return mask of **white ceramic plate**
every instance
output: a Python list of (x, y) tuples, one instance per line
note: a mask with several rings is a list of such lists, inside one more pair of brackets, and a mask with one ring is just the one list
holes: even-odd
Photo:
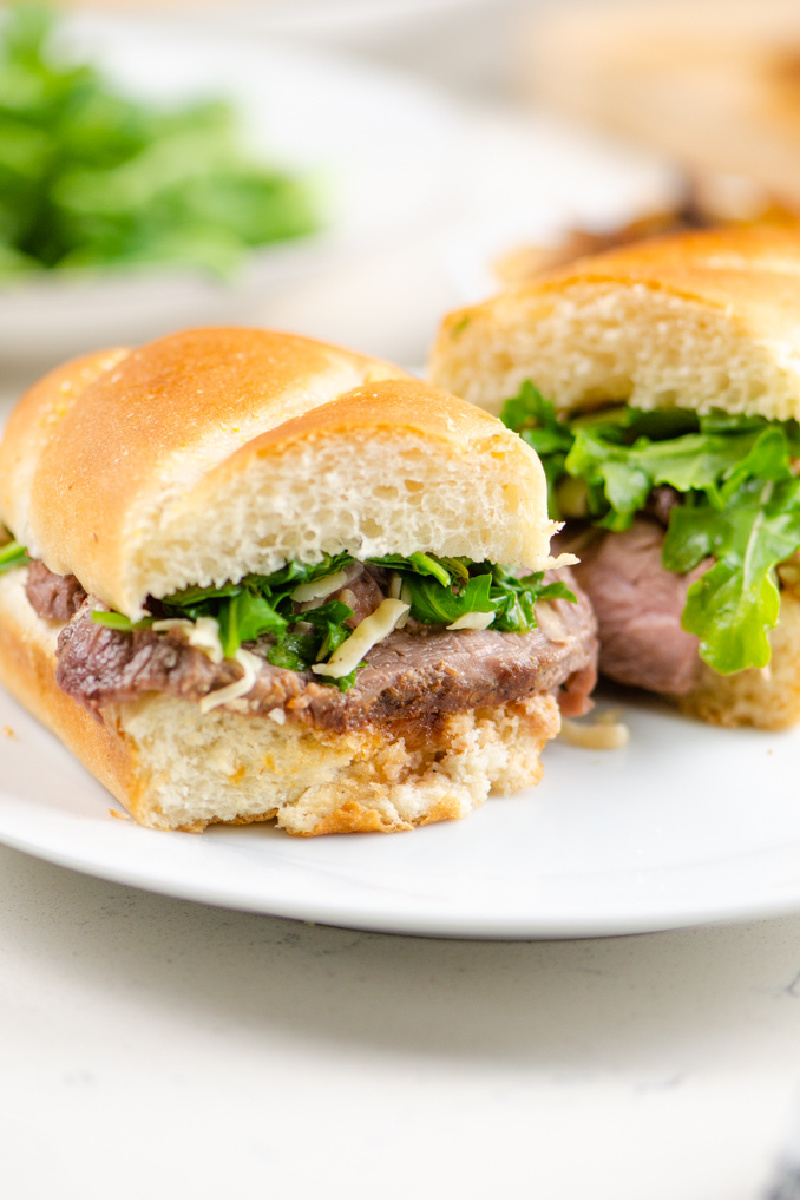
[(170, 105), (202, 97), (227, 97), (236, 105), (250, 150), (266, 162), (310, 174), (318, 183), (327, 227), (319, 235), (256, 251), (229, 285), (195, 271), (165, 268), (46, 275), (0, 288), (0, 356), (61, 358), (83, 350), (117, 342), (140, 341), (182, 325), (246, 321), (267, 297), (273, 306), (282, 289), (390, 243), (448, 211), (458, 184), (453, 162), (459, 154), (464, 120), (438, 92), (416, 81), (324, 51), (260, 39), (231, 40), (210, 31), (193, 32), (186, 23), (88, 15), (65, 19), (63, 42), (78, 55), (85, 55), (130, 95)]
[(800, 909), (800, 808), (795, 789), (800, 735), (721, 731), (697, 725), (656, 707), (627, 711), (633, 733), (628, 750), (600, 754), (556, 743), (547, 749), (545, 779), (541, 786), (511, 798), (492, 798), (469, 819), (386, 837), (363, 835), (297, 840), (266, 826), (211, 829), (201, 836), (152, 832), (111, 815), (120, 811), (111, 798), (58, 743), (4, 695), (0, 693), (0, 841), (49, 860), (98, 876), (160, 892), (225, 906), (366, 929), (422, 934), (503, 938), (589, 936), (656, 930), (705, 922), (758, 917)]

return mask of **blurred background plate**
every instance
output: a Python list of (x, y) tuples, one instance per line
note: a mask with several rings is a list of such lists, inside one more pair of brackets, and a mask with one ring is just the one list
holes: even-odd
[(266, 41), (227, 39), (212, 31), (189, 33), (184, 26), (165, 21), (85, 15), (66, 20), (62, 40), (81, 57), (87, 56), (117, 85), (135, 98), (167, 104), (210, 97), (229, 98), (238, 110), (249, 149), (270, 165), (311, 173), (320, 187), (325, 228), (317, 235), (255, 252), (230, 284), (193, 270), (160, 267), (52, 275), (5, 286), (0, 292), (0, 359), (50, 361), (107, 343), (139, 341), (184, 324), (246, 321), (267, 297), (272, 304), (283, 289), (422, 229), (446, 212), (456, 186), (454, 168), (464, 127), (458, 111), (433, 88), (385, 70), (352, 61), (329, 50)]

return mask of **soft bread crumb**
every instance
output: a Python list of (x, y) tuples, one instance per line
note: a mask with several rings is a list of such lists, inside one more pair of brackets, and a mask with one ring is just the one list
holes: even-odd
[(275, 818), (279, 826), (298, 836), (338, 832), (395, 832), (442, 820), (463, 817), (481, 805), (490, 791), (511, 792), (540, 781), (540, 754), (545, 742), (558, 732), (559, 718), (555, 699), (546, 695), (515, 704), (448, 717), (418, 746), (407, 745), (406, 739), (363, 730), (340, 736), (217, 709), (202, 716), (195, 705), (166, 696), (154, 696), (117, 710), (118, 727), (137, 763), (138, 791), (128, 804), (139, 822), (156, 828), (197, 830), (212, 822), (244, 823)]
[[(134, 522), (129, 531), (124, 610), (133, 615), (147, 593), (162, 597), (188, 584), (217, 585), (251, 572), (269, 573), (290, 560), (318, 562), (324, 552), (345, 551), (360, 559), (432, 549), (445, 558), (462, 556), (523, 565), (539, 570), (550, 564), (548, 540), (555, 527), (539, 515), (544, 511), (544, 476), (520, 443), (500, 428), (498, 455), (488, 454), (475, 438), (474, 453), (446, 451), (436, 440), (401, 429), (370, 429), (297, 442), (276, 455), (254, 456), (246, 471), (224, 473), (203, 485), (205, 491), (167, 509), (153, 511), (150, 525)], [(205, 514), (215, 512), (210, 526)]]
[(702, 410), (717, 405), (731, 412), (753, 411), (778, 420), (796, 415), (800, 376), (796, 356), (768, 337), (746, 337), (727, 311), (692, 299), (653, 290), (635, 283), (625, 287), (611, 284), (574, 284), (558, 296), (538, 296), (524, 319), (508, 300), (508, 314), (500, 301), (461, 335), (440, 341), (432, 369), (432, 381), (497, 414), (504, 400), (515, 395), (523, 382), (529, 378), (560, 411), (617, 401), (644, 408), (678, 406)]
[(5, 725), (2, 729), (3, 735), (9, 738), (14, 738), (16, 735), (14, 730), (10, 725)]

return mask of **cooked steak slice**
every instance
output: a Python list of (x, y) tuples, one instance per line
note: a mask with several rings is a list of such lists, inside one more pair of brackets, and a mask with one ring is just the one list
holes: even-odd
[[(254, 713), (282, 709), (288, 719), (339, 732), (374, 725), (408, 724), (431, 727), (441, 714), (495, 706), (539, 693), (562, 694), (569, 714), (586, 711), (595, 676), (596, 648), (593, 617), (587, 599), (580, 594), (578, 604), (560, 600), (547, 603), (548, 618), (541, 628), (521, 634), (461, 630), (450, 632), (440, 626), (395, 631), (366, 654), (367, 666), (357, 673), (355, 685), (347, 693), (321, 683), (313, 673), (276, 668), (266, 661), (269, 642), (249, 646), (265, 660), (251, 692), (235, 703)], [(97, 714), (107, 704), (129, 701), (146, 692), (162, 692), (195, 700), (239, 678), (240, 666), (229, 660), (215, 666), (202, 651), (185, 643), (179, 633), (155, 633), (150, 630), (121, 633), (94, 622), (88, 605), (59, 635), (57, 680), (62, 689)], [(552, 575), (571, 582), (566, 571)]]
[(29, 564), (26, 585), (26, 595), (29, 602), (39, 616), (44, 619), (61, 622), (67, 622), (77, 613), (86, 598), (86, 592), (74, 575), (61, 576), (50, 571), (41, 560), (35, 560)]
[[(664, 527), (654, 520), (639, 518), (627, 532), (597, 533), (573, 545), (582, 560), (572, 571), (591, 600), (597, 618), (600, 647), (599, 665), (601, 673), (621, 683), (676, 695), (687, 692), (697, 683), (702, 664), (699, 655), (699, 639), (681, 629), (681, 617), (689, 586), (709, 568), (710, 559), (685, 576), (667, 571), (661, 562)], [(559, 549), (566, 549), (570, 542), (559, 539)]]
[(360, 570), (352, 575), (346, 587), (327, 599), (336, 599), (348, 605), (354, 611), (354, 615), (346, 624), (353, 629), (377, 609), (385, 597), (385, 589), (382, 584), (388, 585), (389, 573), (381, 568), (362, 565)]

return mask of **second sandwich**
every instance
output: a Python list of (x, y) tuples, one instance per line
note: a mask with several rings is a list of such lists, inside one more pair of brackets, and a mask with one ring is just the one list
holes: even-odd
[(616, 681), (669, 695), (689, 714), (720, 724), (779, 728), (800, 722), (800, 237), (791, 231), (745, 230), (683, 234), (582, 259), (470, 309), (451, 314), (442, 327), (431, 365), (433, 381), (497, 413), (538, 451), (549, 477), (551, 516), (568, 521), (560, 546), (581, 556), (576, 576), (591, 598), (598, 618), (601, 671)]

